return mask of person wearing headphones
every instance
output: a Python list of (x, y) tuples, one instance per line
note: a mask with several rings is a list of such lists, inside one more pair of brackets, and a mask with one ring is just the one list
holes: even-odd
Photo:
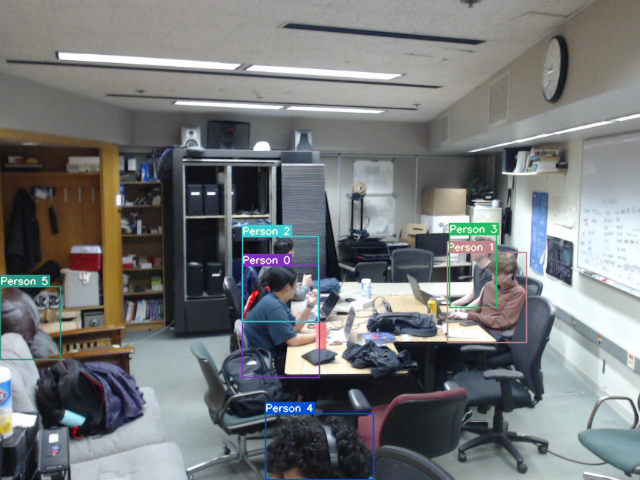
[(311, 343), (316, 340), (316, 333), (306, 334), (299, 333), (304, 326), (318, 300), (318, 292), (314, 290), (308, 294), (306, 306), (296, 319), (293, 315), (287, 303), (292, 300), (296, 292), (296, 274), (294, 270), (288, 267), (272, 267), (260, 282), (263, 287), (258, 295), (250, 300), (249, 311), (244, 322), (244, 332), (248, 343), (251, 348), (265, 348), (271, 352), (278, 375), (284, 375), (284, 370), (287, 346), (297, 346)]
[(322, 423), (318, 418), (310, 416), (295, 416), (283, 420), (273, 436), (273, 440), (267, 447), (267, 470), (273, 479), (358, 479), (371, 478), (373, 469), (373, 455), (360, 438), (354, 429), (349, 428), (342, 417), (328, 416)]

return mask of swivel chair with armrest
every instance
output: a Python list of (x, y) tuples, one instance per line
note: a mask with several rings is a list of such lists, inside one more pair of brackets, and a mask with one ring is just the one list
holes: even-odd
[[(586, 429), (578, 435), (579, 441), (590, 451), (609, 464), (621, 470), (629, 477), (633, 474), (640, 475), (640, 434), (638, 410), (631, 399), (626, 397), (609, 396), (600, 398), (594, 407)], [(610, 400), (624, 400), (630, 402), (634, 415), (634, 422), (630, 429), (592, 429), (593, 422), (597, 411), (604, 402)], [(611, 477), (584, 472), (583, 478), (587, 480), (617, 480)], [(638, 409), (640, 409), (640, 395), (637, 401)]]
[(383, 283), (387, 281), (388, 262), (384, 261), (377, 262), (360, 262), (355, 265), (354, 281), (359, 282), (363, 278), (370, 278), (373, 283)]
[(428, 458), (413, 451), (404, 448), (393, 446), (385, 446), (376, 448), (374, 457), (375, 473), (376, 480), (454, 480), (452, 476), (441, 467)]
[[(481, 435), (459, 447), (459, 461), (466, 461), (466, 451), (481, 445), (495, 443), (505, 448), (516, 459), (518, 471), (524, 474), (527, 470), (523, 458), (512, 442), (526, 442), (536, 444), (540, 453), (546, 453), (548, 449), (548, 442), (540, 438), (515, 433), (508, 430), (508, 423), (504, 421), (504, 413), (512, 411), (516, 408), (533, 407), (541, 400), (544, 392), (541, 359), (545, 347), (548, 341), (555, 317), (555, 308), (549, 300), (543, 297), (528, 298), (527, 307), (528, 318), (526, 322), (518, 322), (514, 335), (511, 354), (514, 369), (471, 370), (454, 375), (453, 382), (446, 382), (445, 388), (450, 389), (462, 387), (468, 391), (468, 405), (478, 407), (484, 410), (494, 407), (493, 425), (489, 426), (488, 422), (471, 422), (463, 426), (462, 430)], [(462, 348), (470, 352), (495, 352), (494, 347), (485, 345), (469, 345)]]
[(363, 415), (358, 418), (358, 435), (371, 450), (375, 446), (376, 452), (380, 446), (390, 445), (406, 448), (429, 458), (436, 457), (453, 451), (459, 443), (461, 421), (467, 401), (467, 395), (464, 389), (459, 388), (448, 391), (416, 394), (401, 394), (388, 405), (372, 407), (362, 392), (356, 389), (350, 390), (348, 394), (352, 408), (357, 413), (373, 413), (369, 415)]
[(543, 288), (542, 282), (538, 280), (533, 278), (520, 275), (516, 275), (515, 280), (522, 286), (526, 289), (527, 297), (536, 296), (540, 296), (542, 292)]
[(407, 273), (415, 278), (420, 282), (431, 282), (433, 267), (433, 253), (426, 250), (411, 248), (393, 250), (391, 257), (391, 282), (400, 283), (408, 282)]
[[(187, 469), (188, 476), (191, 480), (195, 473), (213, 466), (234, 461), (238, 461), (246, 464), (258, 479), (264, 480), (264, 478), (251, 461), (252, 457), (264, 455), (265, 451), (264, 447), (249, 451), (246, 444), (247, 436), (265, 430), (265, 414), (242, 418), (234, 415), (228, 410), (234, 399), (248, 396), (263, 395), (272, 400), (268, 392), (264, 391), (259, 391), (236, 394), (227, 398), (225, 386), (214, 362), (205, 346), (200, 341), (191, 345), (191, 352), (197, 359), (207, 384), (207, 389), (204, 396), (205, 403), (214, 424), (219, 427), (228, 435), (237, 435), (237, 445), (224, 437), (223, 442), (223, 449), (224, 455), (209, 461), (198, 464)], [(278, 421), (279, 415), (266, 415), (266, 427), (272, 426)]]

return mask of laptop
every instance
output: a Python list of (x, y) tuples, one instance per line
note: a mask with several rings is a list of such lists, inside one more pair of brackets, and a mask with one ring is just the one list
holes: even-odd
[(436, 300), (437, 310), (436, 314), (439, 319), (444, 319), (444, 314), (440, 307), (440, 301), (439, 303), (438, 298), (420, 289), (419, 284), (416, 278), (408, 274), (407, 273), (407, 277), (411, 287), (414, 297), (420, 302), (426, 306), (428, 306), (428, 300), (432, 299)]
[[(332, 291), (323, 303), (320, 309), (320, 321), (326, 321), (340, 299), (339, 295), (333, 291)], [(317, 316), (315, 309), (310, 316), (310, 320), (315, 320)]]
[(356, 315), (356, 311), (352, 308), (350, 310), (343, 330), (336, 331), (332, 331), (327, 338), (328, 344), (343, 343), (347, 343), (349, 339), (350, 334), (353, 327)]

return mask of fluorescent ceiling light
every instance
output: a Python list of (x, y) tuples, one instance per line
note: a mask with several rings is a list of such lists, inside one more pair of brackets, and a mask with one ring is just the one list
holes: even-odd
[(219, 70), (234, 70), (242, 65), (238, 63), (228, 63), (188, 60), (160, 58), (129, 56), (98, 54), (89, 54), (62, 52), (57, 52), (58, 59), (71, 61), (97, 63), (106, 63), (132, 65), (153, 66), (183, 68), (189, 68)]
[(223, 108), (250, 109), (277, 110), (283, 109), (285, 105), (256, 104), (247, 103), (227, 102), (196, 101), (191, 101), (179, 100), (174, 102), (174, 105), (191, 106), (200, 107)]
[(558, 135), (588, 129), (612, 123), (611, 121), (600, 121), (602, 122), (598, 122), (571, 128), (551, 133), (553, 134), (551, 135)]
[(352, 108), (328, 107), (301, 106), (291, 106), (286, 108), (287, 110), (296, 111), (324, 112), (350, 113), (365, 114), (378, 114), (386, 112), (383, 110), (366, 109)]
[(296, 75), (323, 76), (329, 77), (352, 78), (374, 80), (390, 80), (401, 76), (403, 74), (377, 73), (373, 72), (351, 71), (324, 69), (288, 67), (256, 65), (252, 65), (246, 69), (247, 71)]
[(619, 122), (631, 120), (640, 118), (640, 114), (634, 114), (632, 115), (621, 117), (611, 120), (613, 122)]

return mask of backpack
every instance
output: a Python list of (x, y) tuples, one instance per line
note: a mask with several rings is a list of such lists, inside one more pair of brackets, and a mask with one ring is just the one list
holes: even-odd
[(64, 416), (66, 409), (87, 418), (84, 424), (74, 431), (74, 435), (89, 436), (106, 432), (104, 390), (102, 385), (98, 378), (90, 372), (82, 362), (68, 358), (56, 363), (52, 366), (41, 371), (40, 378), (37, 382), (37, 391), (36, 402), (46, 428), (52, 428), (59, 425)]
[[(249, 348), (242, 350), (238, 350), (229, 355), (222, 364), (222, 372), (227, 388), (227, 397), (236, 394), (263, 390), (269, 393), (274, 402), (282, 401), (284, 397), (281, 381), (277, 378), (277, 373), (272, 361), (270, 352), (263, 348)], [(265, 394), (244, 397), (234, 400), (230, 405), (230, 410), (233, 415), (240, 417), (246, 417), (264, 414), (264, 405), (269, 399)], [(275, 377), (273, 378), (246, 378), (248, 377)], [(244, 357), (244, 372), (243, 369), (243, 355)]]

